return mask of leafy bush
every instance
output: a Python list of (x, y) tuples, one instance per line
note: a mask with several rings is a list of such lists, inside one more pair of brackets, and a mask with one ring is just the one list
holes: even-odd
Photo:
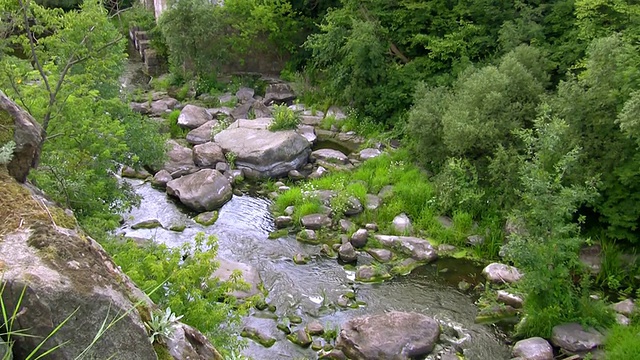
[(238, 338), (233, 334), (240, 322), (240, 317), (251, 304), (250, 302), (239, 306), (233, 297), (225, 296), (230, 292), (244, 287), (239, 274), (234, 274), (229, 282), (223, 282), (210, 278), (218, 265), (215, 260), (217, 253), (216, 239), (211, 236), (205, 239), (205, 235), (201, 233), (196, 236), (193, 244), (186, 244), (179, 248), (171, 248), (153, 243), (140, 247), (130, 240), (125, 243), (113, 241), (105, 243), (105, 247), (112, 256), (114, 260), (133, 281), (142, 289), (158, 289), (149, 295), (153, 301), (161, 307), (168, 308), (184, 316), (183, 321), (205, 333), (216, 347), (225, 351), (232, 351), (239, 346)]
[(436, 200), (439, 210), (446, 214), (453, 214), (455, 210), (467, 212), (473, 216), (478, 216), (483, 208), (482, 202), (484, 193), (478, 185), (478, 177), (474, 166), (464, 159), (454, 158), (450, 158), (440, 173), (433, 178), (434, 183), (436, 190)]
[(177, 121), (179, 116), (181, 112), (180, 110), (174, 110), (167, 116), (167, 120), (169, 124), (169, 128), (170, 136), (173, 139), (183, 138), (188, 134), (188, 130), (178, 125)]
[(274, 107), (273, 116), (274, 118), (268, 129), (271, 131), (286, 130), (291, 130), (296, 129), (299, 124), (301, 120), (299, 115), (285, 105), (275, 105)]

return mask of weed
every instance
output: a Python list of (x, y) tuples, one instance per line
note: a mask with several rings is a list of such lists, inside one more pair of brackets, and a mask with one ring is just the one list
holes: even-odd
[(167, 115), (167, 120), (169, 124), (170, 137), (173, 139), (183, 138), (188, 134), (188, 130), (183, 128), (178, 125), (178, 119), (180, 115), (181, 111), (179, 110), (174, 110)]
[(300, 122), (301, 121), (299, 115), (284, 105), (276, 105), (275, 104), (273, 114), (274, 119), (269, 126), (269, 131), (288, 130), (296, 129)]
[(175, 316), (175, 315), (168, 306), (164, 312), (152, 312), (150, 321), (145, 323), (145, 325), (150, 332), (149, 341), (152, 343), (156, 342), (163, 343), (168, 340), (175, 329), (175, 327), (178, 322), (183, 316)]
[(230, 169), (234, 169), (236, 166), (236, 164), (237, 154), (231, 151), (225, 153), (225, 157), (229, 165)]

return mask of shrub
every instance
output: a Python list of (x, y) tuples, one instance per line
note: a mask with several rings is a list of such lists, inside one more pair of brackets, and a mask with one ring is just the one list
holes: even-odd
[(288, 130), (296, 129), (300, 122), (300, 117), (295, 112), (284, 105), (275, 105), (273, 113), (274, 120), (269, 126), (269, 131)]

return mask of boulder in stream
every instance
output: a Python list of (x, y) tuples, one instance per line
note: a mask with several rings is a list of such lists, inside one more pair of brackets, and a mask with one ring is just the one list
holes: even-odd
[(374, 238), (381, 242), (385, 246), (397, 249), (411, 256), (415, 260), (420, 261), (431, 262), (437, 259), (437, 253), (428, 240), (418, 238), (414, 237), (381, 235), (374, 235)]
[(311, 150), (309, 142), (303, 137), (292, 130), (271, 132), (265, 128), (272, 119), (257, 119), (255, 120), (239, 120), (230, 125), (227, 129), (215, 135), (214, 140), (222, 148), (225, 153), (233, 153), (235, 157), (235, 164), (237, 168), (246, 170), (247, 177), (255, 178), (276, 177), (286, 175), (289, 171), (294, 170), (306, 164)]
[(203, 169), (193, 174), (187, 175), (171, 181), (167, 183), (167, 194), (178, 197), (183, 204), (195, 211), (211, 211), (219, 208), (232, 198), (232, 188), (230, 183), (226, 177), (216, 170), (212, 169)]
[(226, 167), (226, 159), (224, 154), (220, 146), (212, 142), (208, 142), (194, 146), (193, 151), (193, 160), (196, 166), (203, 168), (216, 168), (218, 171), (218, 164), (223, 163)]
[(244, 337), (249, 338), (257, 342), (263, 346), (267, 348), (271, 347), (276, 341), (276, 339), (268, 334), (264, 333), (261, 329), (249, 326), (245, 326), (241, 332), (241, 336)]
[(440, 334), (440, 324), (435, 320), (422, 314), (393, 311), (387, 313), (353, 318), (342, 325), (340, 333), (335, 347), (342, 351), (348, 358), (356, 360), (367, 360), (371, 359), (386, 360), (407, 360), (415, 358), (422, 358), (432, 352)]

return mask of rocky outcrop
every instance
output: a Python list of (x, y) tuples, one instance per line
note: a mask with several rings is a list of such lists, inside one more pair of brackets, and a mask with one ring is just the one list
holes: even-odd
[(342, 351), (348, 358), (356, 360), (368, 360), (372, 359), (385, 360), (407, 360), (415, 358), (422, 358), (432, 351), (440, 334), (440, 326), (436, 320), (421, 314), (392, 311), (388, 313), (354, 318), (343, 324), (335, 347)]
[(306, 164), (310, 152), (309, 143), (305, 138), (293, 131), (282, 131), (272, 132), (265, 129), (271, 119), (258, 119), (254, 120), (239, 120), (230, 125), (227, 129), (214, 136), (215, 142), (222, 148), (225, 153), (235, 153), (235, 164), (237, 168), (245, 170), (245, 174), (249, 177), (256, 178), (275, 177), (283, 175)]
[(185, 205), (193, 210), (201, 212), (214, 210), (219, 208), (232, 198), (232, 188), (228, 179), (218, 171), (213, 169), (203, 169), (198, 172), (175, 179), (167, 183), (167, 193), (178, 198)]
[[(21, 108), (10, 99), (0, 90), (0, 124), (8, 125), (13, 131), (13, 139), (15, 146), (12, 159), (7, 166), (10, 175), (19, 182), (24, 183), (29, 172), (32, 166), (39, 160), (40, 148), (42, 141), (42, 128), (32, 116)], [(10, 131), (0, 127), (0, 136), (5, 131)], [(6, 138), (10, 138), (11, 134), (7, 134)], [(0, 146), (5, 145), (0, 143)]]

